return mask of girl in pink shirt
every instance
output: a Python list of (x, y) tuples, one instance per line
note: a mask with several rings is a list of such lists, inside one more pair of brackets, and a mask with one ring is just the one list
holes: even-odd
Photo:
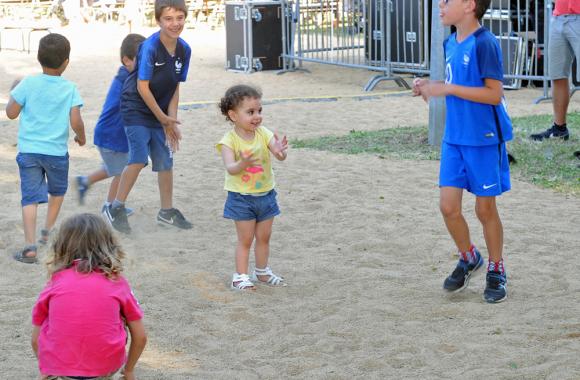
[[(90, 214), (78, 214), (63, 222), (52, 248), (53, 252), (47, 264), (50, 279), (35, 304), (32, 314), (32, 347), (38, 359), (42, 379), (105, 379), (121, 370), (126, 380), (135, 380), (134, 368), (146, 344), (146, 334), (142, 321), (143, 314), (125, 278), (121, 276), (124, 254), (108, 226), (100, 217)], [(125, 350), (127, 340), (126, 325), (131, 336), (128, 356)]]

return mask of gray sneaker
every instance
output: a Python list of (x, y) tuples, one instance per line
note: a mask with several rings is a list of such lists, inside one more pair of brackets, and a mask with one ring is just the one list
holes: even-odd
[(128, 234), (131, 233), (131, 228), (128, 222), (126, 210), (124, 206), (114, 208), (111, 206), (106, 206), (103, 211), (103, 215), (106, 221), (116, 230), (122, 233)]
[(187, 221), (183, 215), (178, 209), (173, 208), (168, 210), (160, 210), (157, 216), (157, 221), (159, 224), (166, 225), (174, 226), (181, 229), (192, 229), (192, 224), (188, 221)]

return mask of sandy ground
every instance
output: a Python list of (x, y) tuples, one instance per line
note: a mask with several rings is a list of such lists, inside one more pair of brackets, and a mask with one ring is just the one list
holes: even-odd
[[(156, 177), (146, 168), (127, 202), (137, 211), (130, 219), (135, 233), (120, 238), (128, 254), (126, 275), (142, 305), (150, 340), (138, 367), (139, 379), (274, 379), (297, 378), (336, 379), (364, 378), (421, 379), (463, 378), (472, 379), (579, 379), (580, 338), (580, 262), (576, 259), (580, 245), (580, 200), (513, 180), (513, 190), (498, 201), (505, 228), (505, 252), (509, 281), (509, 299), (500, 305), (488, 305), (481, 299), (485, 278), (483, 271), (473, 277), (469, 288), (456, 296), (445, 295), (441, 283), (455, 264), (454, 249), (438, 211), (437, 162), (384, 160), (372, 155), (348, 156), (308, 150), (291, 149), (288, 160), (275, 166), (282, 215), (275, 221), (271, 265), (292, 284), (283, 290), (261, 287), (253, 294), (232, 293), (227, 286), (233, 269), (234, 227), (220, 216), (224, 200), (222, 163), (212, 146), (229, 127), (213, 105), (180, 111), (184, 134), (182, 149), (175, 157), (175, 204), (195, 223), (192, 231), (174, 231), (157, 226), (154, 221), (158, 206)], [(240, 82), (258, 84), (266, 99), (323, 96), (347, 96), (338, 100), (321, 102), (288, 101), (265, 106), (265, 125), (292, 138), (298, 138), (427, 123), (428, 111), (423, 102), (401, 92), (394, 83), (384, 82), (373, 92), (381, 96), (364, 100), (347, 97), (359, 94), (372, 73), (319, 65), (305, 65), (312, 72), (239, 74), (224, 71), (224, 31), (190, 30), (183, 35), (193, 48), (189, 80), (182, 87), (181, 102), (216, 102), (229, 85)], [(15, 161), (17, 124), (0, 115), (0, 191), (3, 195), (0, 230), (0, 379), (32, 379), (38, 370), (29, 343), (31, 307), (47, 279), (43, 265), (26, 266), (11, 259), (11, 253), (23, 244), (18, 173)], [(118, 46), (126, 31), (119, 27), (89, 26), (62, 29), (72, 40), (73, 51), (66, 77), (78, 84), (86, 105), (82, 110), (90, 139), (110, 81), (118, 66)], [(0, 103), (6, 103), (9, 85), (15, 78), (38, 71), (35, 55), (9, 50), (0, 51)], [(539, 90), (508, 91), (511, 115), (550, 113), (551, 104), (532, 105), (532, 100), (542, 94)], [(78, 206), (73, 188), (67, 197), (59, 220), (77, 212), (99, 212), (109, 183), (100, 183), (89, 192), (86, 206)], [(80, 148), (71, 143), (71, 177), (99, 168), (100, 157), (92, 145)], [(485, 252), (482, 232), (473, 212), (474, 198), (466, 195), (465, 212), (472, 229), (473, 240)], [(570, 108), (580, 111), (580, 97), (574, 97)]]

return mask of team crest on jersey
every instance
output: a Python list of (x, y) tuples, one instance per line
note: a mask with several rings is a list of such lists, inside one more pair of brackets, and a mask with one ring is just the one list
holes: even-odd
[(176, 74), (180, 74), (183, 66), (182, 62), (179, 59), (175, 61), (175, 70)]
[(470, 60), (470, 57), (466, 52), (463, 57), (463, 64), (466, 68), (469, 64)]

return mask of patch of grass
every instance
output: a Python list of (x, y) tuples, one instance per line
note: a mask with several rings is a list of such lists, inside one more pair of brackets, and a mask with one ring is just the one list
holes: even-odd
[(439, 159), (439, 149), (428, 144), (428, 131), (427, 127), (406, 127), (404, 128), (396, 128), (374, 131), (361, 131), (351, 130), (347, 135), (341, 136), (327, 136), (318, 138), (299, 140), (295, 139), (290, 141), (293, 148), (304, 148), (350, 154), (370, 153), (377, 154), (382, 158), (388, 157), (398, 159), (429, 160), (435, 160)]
[[(569, 113), (568, 118), (568, 126), (572, 137), (567, 141), (549, 139), (542, 142), (535, 142), (529, 139), (529, 134), (545, 130), (551, 125), (552, 115), (547, 115), (513, 118), (514, 132), (514, 140), (509, 142), (508, 149), (517, 159), (517, 163), (511, 167), (513, 177), (545, 188), (549, 188), (556, 191), (580, 196), (580, 161), (573, 154), (575, 150), (580, 150), (580, 113)], [(421, 160), (436, 160), (440, 158), (439, 149), (428, 145), (428, 127), (403, 127), (374, 131), (360, 131), (352, 130), (345, 136), (328, 136), (317, 138), (300, 140), (296, 139), (291, 141), (292, 147), (321, 150), (347, 154), (371, 153), (383, 158)]]
[(561, 192), (570, 193), (580, 197), (580, 160), (573, 156), (574, 151), (580, 150), (580, 113), (572, 113), (567, 115), (567, 122), (571, 135), (569, 141), (563, 141), (559, 139), (551, 139), (540, 142), (536, 142), (529, 139), (530, 134), (547, 129), (552, 123), (552, 115), (546, 115), (515, 118), (513, 122), (515, 135), (513, 140), (508, 145), (508, 149), (518, 160), (517, 164), (512, 165), (512, 174), (517, 178), (545, 188), (549, 188)]

